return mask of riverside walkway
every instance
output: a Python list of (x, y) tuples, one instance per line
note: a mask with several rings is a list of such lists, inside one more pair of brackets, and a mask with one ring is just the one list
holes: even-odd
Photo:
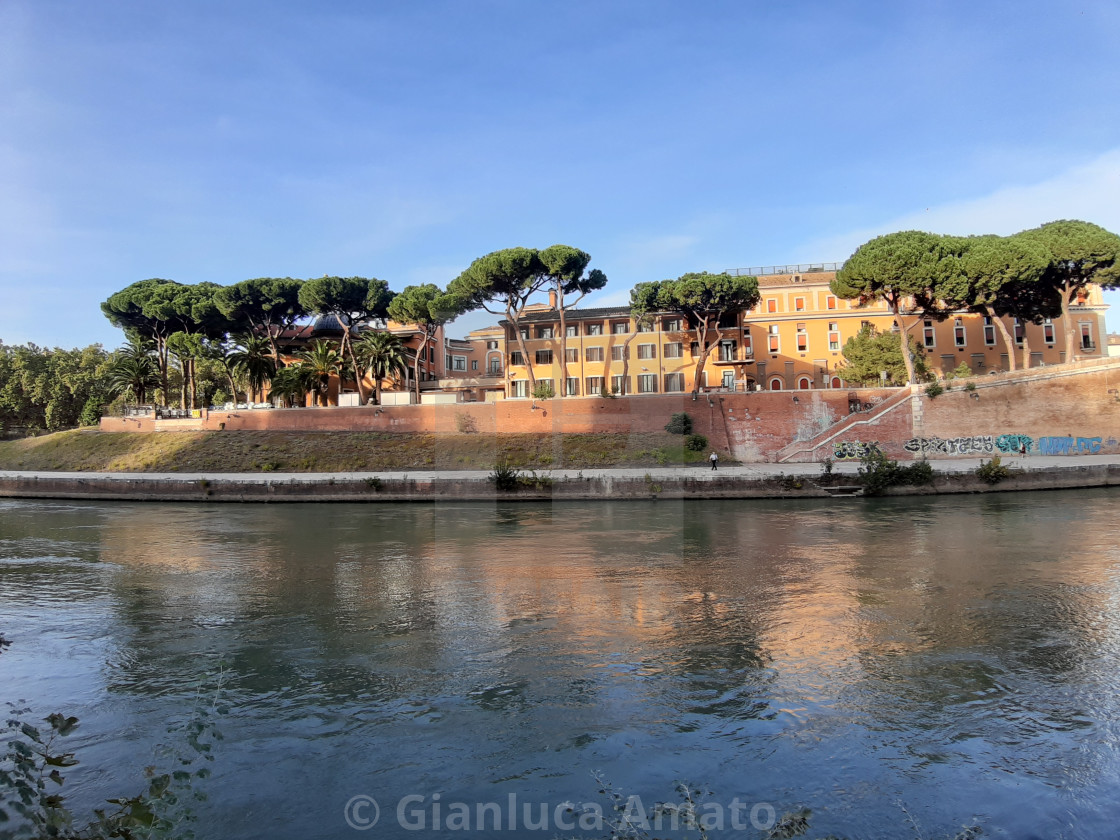
[[(319, 472), (130, 472), (0, 471), (0, 481), (23, 478), (48, 479), (101, 479), (113, 481), (133, 481), (141, 479), (174, 483), (194, 483), (204, 480), (251, 484), (289, 482), (349, 482), (369, 479), (392, 480), (408, 479), (412, 481), (487, 480), (492, 472), (488, 470), (418, 470), (403, 470), (323, 473)], [(548, 477), (555, 480), (603, 478), (668, 480), (686, 478), (696, 481), (736, 478), (759, 480), (780, 478), (784, 476), (807, 478), (820, 477), (821, 463), (721, 463), (714, 472), (707, 463), (683, 466), (665, 466), (569, 469), (545, 469), (519, 468), (520, 473)], [(1037, 473), (1058, 469), (1091, 466), (1120, 466), (1120, 455), (1099, 454), (1059, 456), (1027, 455), (1003, 455), (1001, 464), (1014, 470)], [(929, 460), (930, 464), (936, 474), (956, 474), (972, 472), (991, 456)], [(859, 460), (833, 461), (833, 475), (856, 477), (860, 465)]]
[[(723, 465), (713, 472), (708, 465), (587, 469), (519, 470), (507, 487), (499, 488), (490, 470), (452, 471), (432, 470), (316, 473), (266, 472), (242, 473), (0, 471), (0, 497), (151, 501), (232, 502), (308, 502), (539, 501), (621, 499), (782, 498), (837, 498), (863, 495), (857, 476), (859, 461), (834, 462), (831, 477), (825, 480), (820, 463), (759, 463)], [(995, 485), (985, 483), (975, 473), (983, 458), (959, 458), (929, 461), (935, 475), (927, 485), (889, 487), (887, 495), (922, 495), (1120, 486), (1120, 455), (1036, 456), (1006, 456), (1002, 462), (1011, 472)]]

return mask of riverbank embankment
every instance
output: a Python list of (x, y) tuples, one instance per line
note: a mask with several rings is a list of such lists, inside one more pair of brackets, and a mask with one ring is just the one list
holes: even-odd
[[(727, 466), (715, 471), (703, 466), (535, 471), (517, 471), (501, 490), (492, 472), (475, 470), (309, 473), (109, 473), (0, 471), (0, 497), (151, 501), (232, 502), (438, 502), (750, 498), (842, 498), (862, 495), (857, 473), (858, 463), (837, 463), (828, 477), (818, 464), (756, 464)], [(1089, 455), (1083, 456), (1006, 458), (1011, 473), (997, 484), (988, 484), (975, 473), (982, 459), (963, 458), (931, 462), (934, 478), (926, 485), (889, 487), (883, 495), (928, 495), (1120, 486), (1120, 455)]]

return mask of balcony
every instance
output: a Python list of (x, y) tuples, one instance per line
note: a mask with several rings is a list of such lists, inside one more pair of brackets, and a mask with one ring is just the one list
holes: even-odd
[(494, 375), (463, 377), (424, 381), (420, 383), (420, 391), (436, 391), (441, 390), (452, 391), (456, 390), (480, 388), (487, 389), (505, 388), (505, 378), (500, 374)]

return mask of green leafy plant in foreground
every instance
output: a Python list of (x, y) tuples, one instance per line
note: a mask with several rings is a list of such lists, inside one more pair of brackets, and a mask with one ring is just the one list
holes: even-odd
[(209, 768), (195, 766), (196, 761), (213, 761), (212, 746), (221, 737), (212, 717), (221, 710), (217, 702), (221, 679), (220, 673), (217, 685), (210, 694), (210, 703), (205, 703), (201, 685), (192, 712), (186, 720), (168, 730), (186, 743), (188, 750), (174, 749), (166, 754), (177, 769), (161, 774), (152, 766), (145, 769), (146, 786), (134, 796), (108, 799), (109, 808), (94, 809), (93, 816), (80, 826), (67, 806), (64, 771), (80, 763), (73, 752), (64, 750), (59, 743), (78, 727), (78, 718), (55, 712), (44, 719), (45, 727), (29, 722), (30, 709), (9, 703), (9, 717), (0, 729), (0, 744), (5, 745), (0, 757), (0, 823), (11, 838), (59, 838), (77, 840), (176, 838), (191, 838), (188, 825), (194, 818), (189, 802), (204, 800), (204, 795), (192, 787), (195, 782), (209, 776)]

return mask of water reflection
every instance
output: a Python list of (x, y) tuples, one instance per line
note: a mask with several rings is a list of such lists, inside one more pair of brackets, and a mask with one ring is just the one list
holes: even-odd
[(1012, 836), (1085, 836), (1120, 816), (1107, 791), (1117, 782), (1117, 549), (1113, 542), (1108, 492), (794, 505), (737, 502), (519, 505), (281, 506), (94, 505), (20, 502), (0, 505), (0, 607), (18, 644), (0, 665), (21, 680), (22, 695), (51, 706), (64, 699), (84, 719), (87, 744), (108, 768), (89, 788), (91, 801), (149, 760), (143, 751), (166, 736), (164, 721), (189, 709), (207, 675), (220, 668), (231, 710), (202, 836), (334, 836), (342, 831), (341, 802), (372, 785), (388, 800), (410, 792), (453, 791), (460, 800), (515, 792), (538, 800), (585, 799), (594, 791), (588, 772), (595, 767), (652, 800), (669, 795), (674, 778), (698, 779), (724, 795), (814, 807), (818, 831), (890, 837), (901, 823), (897, 799), (934, 829), (975, 818)]

